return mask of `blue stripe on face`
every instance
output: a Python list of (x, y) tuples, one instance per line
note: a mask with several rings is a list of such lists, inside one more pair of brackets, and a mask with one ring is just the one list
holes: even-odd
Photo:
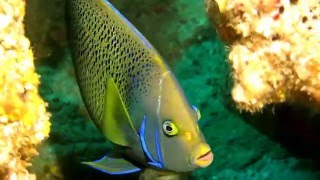
[(157, 130), (155, 136), (156, 140), (157, 154), (160, 161), (160, 163), (153, 159), (147, 147), (145, 139), (145, 134), (146, 120), (146, 116), (144, 116), (140, 129), (139, 133), (140, 139), (144, 153), (145, 153), (150, 161), (150, 162), (147, 163), (158, 168), (163, 168), (162, 158), (161, 153), (161, 149), (160, 144), (158, 139), (158, 135)]
[(155, 136), (156, 140), (155, 138), (156, 142), (156, 145), (158, 158), (160, 162), (160, 163), (163, 167), (163, 162), (161, 149), (161, 145), (159, 141), (159, 133), (160, 132), (156, 131)]
[(154, 160), (153, 159), (147, 148), (147, 146), (145, 140), (145, 133), (146, 121), (146, 117), (145, 115), (141, 126), (140, 130), (139, 134), (140, 132), (140, 140), (142, 144), (143, 149), (145, 153), (150, 160)]

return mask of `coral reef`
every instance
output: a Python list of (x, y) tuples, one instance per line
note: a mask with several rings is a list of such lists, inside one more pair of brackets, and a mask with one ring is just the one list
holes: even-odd
[(23, 20), (25, 12), (25, 0), (11, 0), (9, 1), (0, 1), (0, 92), (0, 179), (35, 179), (35, 175), (29, 173), (26, 167), (30, 166), (30, 160), (37, 154), (36, 145), (38, 144), (48, 136), (50, 130), (49, 113), (46, 112), (46, 104), (38, 94), (39, 77), (35, 72), (33, 61), (33, 54), (30, 48), (30, 42), (24, 35), (24, 29)]
[(206, 5), (209, 16), (216, 26), (218, 32), (227, 43), (230, 48), (229, 60), (233, 69), (234, 86), (232, 92), (233, 99), (237, 104), (240, 109), (252, 111), (259, 110), (267, 104), (283, 102), (287, 101), (292, 102), (307, 97), (308, 100), (320, 102), (320, 34), (320, 4), (319, 0), (308, 0), (304, 1), (282, 0), (207, 0)]

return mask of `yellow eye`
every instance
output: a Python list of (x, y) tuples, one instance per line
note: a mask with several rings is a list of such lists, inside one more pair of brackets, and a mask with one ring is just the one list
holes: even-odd
[(201, 119), (201, 115), (200, 111), (196, 106), (192, 106), (192, 108), (196, 111), (198, 119), (199, 121)]
[(163, 125), (163, 131), (169, 136), (173, 136), (177, 135), (179, 130), (178, 129), (174, 123), (172, 121), (168, 120), (164, 122)]

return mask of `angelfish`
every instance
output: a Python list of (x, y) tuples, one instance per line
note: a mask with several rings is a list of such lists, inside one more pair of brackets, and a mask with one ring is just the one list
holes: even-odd
[(198, 126), (200, 115), (198, 108), (189, 104), (173, 73), (156, 50), (146, 39), (110, 2), (102, 0), (69, 0), (67, 5), (70, 46), (77, 79), (84, 102), (92, 120), (104, 136), (114, 145), (116, 153), (105, 156), (101, 159), (91, 162), (83, 162), (108, 174), (124, 174), (138, 171), (148, 167), (177, 172), (185, 172), (192, 171), (200, 167), (207, 167), (213, 162), (213, 154)]

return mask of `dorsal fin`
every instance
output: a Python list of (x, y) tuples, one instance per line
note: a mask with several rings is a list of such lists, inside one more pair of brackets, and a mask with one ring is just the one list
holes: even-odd
[(129, 147), (133, 143), (139, 138), (130, 118), (123, 101), (121, 97), (117, 87), (113, 79), (114, 78), (108, 78), (107, 83), (105, 101), (104, 120), (101, 129), (106, 138), (113, 143), (121, 146), (125, 146)]

